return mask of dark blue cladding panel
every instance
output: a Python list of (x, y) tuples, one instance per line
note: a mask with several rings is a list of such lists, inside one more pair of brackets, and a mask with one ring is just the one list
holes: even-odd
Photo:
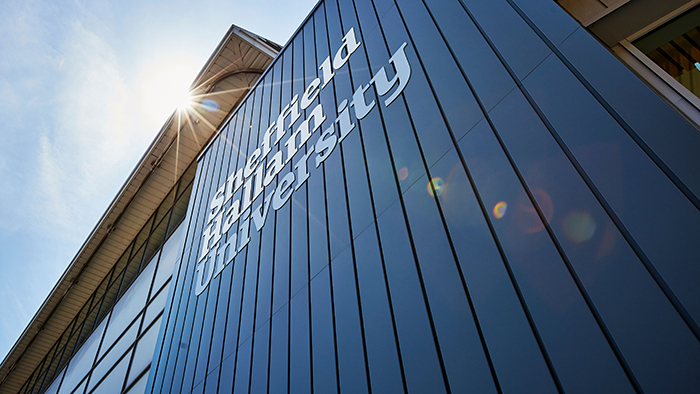
[[(514, 92), (493, 111), (494, 121), (500, 134), (508, 144), (509, 149), (531, 190), (547, 190), (552, 202), (560, 212), (550, 223), (554, 234), (569, 257), (572, 265), (623, 355), (627, 353), (631, 366), (636, 367), (640, 363), (648, 363), (649, 370), (662, 371), (671, 364), (670, 359), (683, 359), (686, 353), (681, 350), (696, 346), (688, 328), (674, 311), (672, 306), (628, 244), (609, 241), (622, 238), (614, 224), (597, 203), (595, 198), (537, 117), (523, 96)], [(592, 231), (583, 236), (578, 232), (584, 223), (589, 223), (589, 227), (601, 228), (600, 232)], [(581, 249), (580, 244), (591, 242), (595, 247)], [(528, 130), (530, 138), (523, 138), (522, 129)], [(607, 367), (604, 374), (609, 376), (613, 368)], [(694, 365), (693, 360), (685, 360), (682, 364)], [(541, 167), (549, 167), (553, 170), (542, 172)], [(660, 348), (666, 349), (662, 354), (656, 351)], [(606, 381), (607, 385), (600, 387), (610, 387), (612, 382)], [(645, 338), (641, 342), (630, 338)]]
[(335, 336), (329, 267), (327, 266), (318, 273), (310, 283), (312, 354), (312, 370), (314, 387), (318, 392), (329, 393), (337, 392), (336, 364), (335, 349)]
[(253, 356), (251, 369), (250, 388), (251, 393), (267, 393), (268, 365), (269, 357), (270, 322), (268, 320), (259, 327), (253, 338)]
[[(588, 379), (579, 373), (582, 365), (586, 366), (588, 376), (604, 375), (617, 366), (609, 345), (599, 327), (567, 264), (566, 257), (552, 240), (544, 221), (553, 219), (553, 205), (549, 205), (551, 198), (546, 191), (524, 189), (491, 129), (486, 123), (482, 123), (460, 142), (460, 147), (475, 181), (476, 186), (483, 197), (486, 206), (495, 207), (502, 201), (508, 205), (505, 213), (494, 224), (494, 229), (505, 253), (506, 260), (512, 267), (515, 279), (532, 314), (535, 327), (539, 332), (557, 378), (565, 389), (578, 392), (591, 392), (586, 384), (597, 384), (600, 379)], [(489, 184), (492, 177), (500, 180), (495, 187)], [(537, 203), (537, 210), (531, 199)]]
[(451, 389), (457, 392), (496, 392), (480, 336), (477, 331), (477, 322), (473, 320), (472, 310), (447, 238), (433, 196), (436, 192), (429, 186), (438, 182), (429, 183), (427, 178), (422, 178), (405, 193), (406, 210), (423, 280), (434, 322), (436, 334), (441, 347), (446, 370)]
[(565, 11), (556, 2), (537, 0), (510, 0), (511, 4), (525, 14), (526, 18), (530, 19), (545, 36), (550, 41), (554, 44), (558, 45), (573, 33), (579, 26), (575, 20), (567, 16)]
[(341, 392), (364, 393), (368, 392), (368, 386), (365, 361), (361, 320), (355, 280), (353, 254), (351, 249), (346, 249), (331, 264), (331, 269), (336, 327), (336, 340), (339, 375), (339, 383)]
[(370, 381), (373, 389), (383, 393), (403, 392), (397, 345), (394, 333), (394, 326), (392, 321), (382, 261), (379, 248), (376, 229), (372, 226), (357, 238), (355, 245), (358, 281), (358, 285), (362, 299), (372, 301), (363, 303), (362, 310), (364, 325)]
[(486, 2), (479, 0), (460, 0), (472, 17), (485, 33), (491, 42), (506, 60), (509, 66), (514, 72), (517, 78), (524, 78), (551, 53), (547, 46), (507, 2), (507, 0), (497, 0)]
[(309, 292), (309, 287), (305, 286), (292, 298), (290, 310), (290, 367), (290, 393), (307, 393), (311, 392), (311, 368), (310, 339)]
[(633, 136), (638, 136), (648, 148), (662, 162), (690, 189), (696, 198), (700, 198), (700, 175), (696, 170), (697, 156), (700, 151), (700, 133), (680, 117), (676, 115), (670, 107), (663, 104), (661, 98), (649, 89), (610, 54), (600, 48), (594, 38), (580, 28), (560, 46), (563, 53), (585, 79), (614, 109), (625, 122), (629, 124)]
[[(700, 135), (551, 0), (322, 0), (231, 117), (200, 160), (189, 211), (187, 235), (148, 385), (152, 393), (268, 392), (481, 393), (699, 392), (700, 360), (700, 264), (700, 183), (698, 163)], [(218, 228), (227, 264), (196, 294), (200, 256), (214, 247)], [(210, 214), (221, 210), (221, 227), (211, 227)]]
[(447, 392), (442, 375), (442, 358), (440, 350), (434, 340), (432, 319), (425, 303), (425, 296), (415, 264), (415, 259), (410, 242), (401, 205), (397, 201), (378, 218), (378, 224), (390, 293), (392, 297), (392, 308), (407, 387), (410, 392), (424, 392), (443, 393)]
[[(671, 288), (694, 319), (700, 322), (700, 290), (696, 285), (700, 280), (700, 265), (696, 264), (700, 249), (700, 243), (694, 242), (700, 235), (700, 212), (640, 147), (568, 71), (558, 59), (550, 58), (524, 83), (566, 147), (615, 214), (649, 260), (650, 265)], [(565, 85), (569, 89), (558, 89)]]
[(451, 238), (456, 241), (455, 248), (459, 263), (472, 298), (476, 314), (482, 327), (484, 338), (502, 389), (506, 392), (516, 392), (523, 387), (529, 387), (538, 392), (552, 392), (556, 389), (537, 342), (536, 334), (529, 322), (523, 302), (509, 265), (499, 253), (498, 239), (494, 239), (487, 222), (493, 220), (490, 216), (491, 209), (478, 200), (458, 155), (455, 151), (451, 151), (431, 169), (432, 177), (445, 180), (444, 187), (438, 195)]

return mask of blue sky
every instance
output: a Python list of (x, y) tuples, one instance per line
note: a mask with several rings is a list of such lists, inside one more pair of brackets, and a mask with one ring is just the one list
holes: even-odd
[(3, 138), (0, 147), (0, 358), (4, 358), (68, 265), (162, 125), (175, 108), (177, 93), (188, 87), (230, 26), (235, 24), (283, 45), (310, 11), (317, 0), (273, 0), (243, 1), (235, 0), (165, 1), (5, 0), (0, 9), (0, 134)]

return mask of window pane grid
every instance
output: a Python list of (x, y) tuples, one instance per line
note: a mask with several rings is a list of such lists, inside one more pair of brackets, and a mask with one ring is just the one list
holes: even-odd
[[(58, 374), (91, 334), (94, 328), (112, 308), (123, 294), (128, 290), (131, 284), (156, 254), (184, 217), (191, 189), (191, 184), (197, 165), (192, 165), (181, 179), (171, 190), (159, 207), (152, 215), (141, 230), (84, 305), (21, 389), (22, 393), (40, 393), (46, 390)], [(143, 311), (140, 311), (137, 319), (143, 318)], [(174, 201), (178, 190), (178, 199)], [(182, 184), (183, 179), (188, 183)]]

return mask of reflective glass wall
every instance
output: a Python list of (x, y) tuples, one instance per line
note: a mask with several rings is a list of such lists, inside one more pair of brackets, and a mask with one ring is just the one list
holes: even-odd
[[(192, 165), (175, 185), (89, 299), (25, 384), (19, 393), (36, 393), (61, 394), (101, 392), (119, 393), (123, 382), (126, 389), (134, 384), (135, 380), (147, 372), (157, 337), (161, 315), (167, 298), (168, 288), (182, 238), (183, 221), (191, 192), (196, 166)], [(142, 379), (139, 385), (142, 394), (146, 382)]]
[(156, 349), (146, 391), (155, 393), (464, 392), (655, 392), (698, 392), (700, 363), (700, 242), (700, 135), (552, 1), (539, 0), (326, 0), (320, 2), (201, 157), (190, 203), (182, 260), (163, 319), (163, 332)]

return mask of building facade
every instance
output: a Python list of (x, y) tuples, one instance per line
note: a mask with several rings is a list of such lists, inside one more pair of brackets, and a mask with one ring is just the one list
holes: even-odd
[(541, 392), (694, 392), (700, 387), (700, 307), (698, 249), (700, 230), (698, 158), (700, 134), (556, 4), (542, 1), (331, 1), (321, 1), (199, 159), (182, 259), (149, 384), (152, 393), (271, 392)]
[[(236, 100), (206, 144), (197, 146), (187, 210), (177, 231), (181, 236), (166, 297), (157, 296), (162, 315), (150, 321), (148, 307), (136, 311), (153, 357), (132, 373), (126, 370), (138, 360), (139, 344), (120, 351), (121, 361), (113, 361), (114, 386), (109, 373), (95, 372), (104, 356), (93, 354), (90, 339), (75, 348), (94, 357), (86, 380), (76, 377), (56, 392), (239, 393), (388, 393), (545, 392), (688, 393), (700, 391), (700, 159), (699, 110), (695, 78), (700, 76), (700, 21), (696, 2), (495, 0), (321, 0), (247, 93)], [(154, 276), (147, 264), (135, 283)], [(46, 392), (26, 382), (20, 392)]]
[(146, 383), (165, 303), (168, 298), (173, 268), (179, 262), (185, 216), (197, 168), (196, 157), (271, 62), (280, 46), (236, 26), (232, 26), (192, 84), (192, 107), (175, 111), (162, 128), (44, 303), (0, 366), (0, 393), (143, 393)]

